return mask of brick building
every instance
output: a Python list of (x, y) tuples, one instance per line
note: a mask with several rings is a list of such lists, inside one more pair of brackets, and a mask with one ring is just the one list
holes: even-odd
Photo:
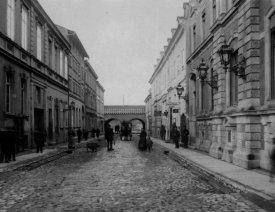
[(34, 145), (34, 132), (38, 131), (46, 131), (48, 135), (48, 142), (60, 142), (66, 140), (67, 113), (66, 108), (68, 104), (67, 98), (68, 86), (68, 57), (70, 50), (70, 44), (62, 35), (49, 17), (45, 12), (37, 0), (2, 0), (0, 3), (0, 94), (0, 126), (2, 134), (8, 130), (12, 131), (16, 137), (18, 151)]

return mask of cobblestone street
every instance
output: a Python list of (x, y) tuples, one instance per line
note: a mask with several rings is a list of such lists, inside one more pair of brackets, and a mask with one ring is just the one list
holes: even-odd
[(58, 160), (28, 172), (19, 172), (12, 175), (7, 179), (1, 179), (0, 190), (0, 211), (263, 211), (249, 201), (244, 199), (240, 194), (236, 193), (225, 194), (205, 182), (201, 181), (193, 174), (188, 170), (182, 168), (179, 164), (172, 160), (159, 149), (153, 146), (153, 152), (139, 152), (137, 148), (137, 138), (135, 137), (134, 141), (117, 141), (114, 147), (115, 151), (107, 152), (106, 147), (96, 153), (86, 152), (85, 148), (78, 150), (74, 153)]

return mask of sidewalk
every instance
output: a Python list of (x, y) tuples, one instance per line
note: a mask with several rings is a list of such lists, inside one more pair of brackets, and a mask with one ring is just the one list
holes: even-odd
[(275, 182), (269, 182), (269, 175), (263, 174), (256, 170), (248, 170), (237, 166), (230, 163), (219, 160), (210, 156), (191, 149), (187, 149), (181, 148), (176, 149), (174, 144), (166, 143), (163, 141), (152, 137), (153, 142), (157, 144), (170, 151), (169, 154), (174, 154), (192, 164), (192, 166), (196, 166), (203, 171), (215, 176), (216, 177), (223, 180), (228, 184), (239, 190), (251, 192), (261, 196), (269, 200), (275, 199)]
[[(17, 156), (16, 157), (16, 161), (12, 161), (8, 163), (0, 163), (0, 173), (3, 172), (11, 170), (17, 167), (23, 166), (26, 163), (30, 162), (34, 160), (39, 160), (45, 158), (58, 152), (59, 151), (63, 151), (67, 150), (68, 145), (67, 143), (63, 143), (55, 146), (50, 146), (44, 147), (43, 152), (44, 153), (36, 153), (36, 149), (32, 149), (31, 152), (29, 151), (24, 152)], [(90, 142), (97, 138), (88, 138), (87, 141), (83, 140), (81, 140), (81, 143), (75, 143), (76, 148), (78, 148), (84, 145), (88, 142)], [(102, 137), (103, 136), (98, 137), (101, 139)]]

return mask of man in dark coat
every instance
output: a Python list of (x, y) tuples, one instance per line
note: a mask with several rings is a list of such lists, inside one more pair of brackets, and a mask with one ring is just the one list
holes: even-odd
[(173, 142), (175, 143), (175, 147), (178, 148), (179, 148), (179, 145), (180, 133), (179, 131), (176, 126), (173, 131)]
[(114, 150), (112, 146), (113, 138), (113, 134), (114, 136), (113, 130), (108, 123), (106, 130), (105, 128), (105, 138), (107, 141), (107, 150), (109, 151)]
[(188, 138), (189, 132), (186, 127), (187, 126), (184, 126), (182, 131), (181, 134), (181, 140), (183, 144), (184, 149), (185, 148), (188, 148)]
[(96, 137), (99, 138), (100, 132), (99, 128), (97, 128), (96, 131)]
[(147, 149), (146, 144), (146, 140), (147, 134), (145, 130), (144, 129), (143, 127), (142, 130), (140, 134), (140, 139), (138, 144), (138, 148), (141, 150), (143, 150), (143, 151)]
[(273, 179), (275, 175), (275, 137), (272, 142), (271, 150), (270, 155), (270, 182), (273, 182)]
[(82, 132), (80, 128), (77, 130), (78, 142), (79, 143), (80, 143), (82, 134)]

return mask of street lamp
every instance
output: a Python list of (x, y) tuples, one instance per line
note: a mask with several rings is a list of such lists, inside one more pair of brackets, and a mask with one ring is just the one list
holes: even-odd
[(176, 88), (178, 97), (180, 98), (181, 97), (184, 90), (184, 89), (179, 83), (178, 86)]
[(75, 134), (74, 133), (72, 129), (72, 113), (73, 115), (72, 111), (75, 106), (75, 102), (73, 101), (69, 104), (68, 102), (68, 107), (69, 115), (68, 119), (69, 123), (67, 124), (69, 124), (68, 131), (68, 147), (69, 151), (72, 151), (70, 150), (75, 148), (74, 145), (73, 138)]
[(168, 115), (168, 111), (166, 109), (163, 114), (165, 114), (163, 115), (167, 117)]
[(207, 79), (207, 72), (209, 68), (205, 62), (204, 63), (204, 59), (202, 59), (202, 61), (198, 67), (197, 69), (199, 73), (199, 77), (201, 80), (201, 82), (204, 82), (208, 84), (213, 88), (217, 89), (218, 88), (217, 83), (217, 76), (213, 77), (213, 79), (209, 81), (204, 80)]
[(223, 44), (218, 51), (218, 53), (221, 59), (221, 62), (224, 66), (225, 71), (227, 71), (228, 68), (230, 72), (234, 72), (235, 75), (240, 77), (241, 78), (245, 79), (246, 75), (245, 74), (246, 61), (245, 57), (241, 54), (242, 55), (239, 55), (237, 63), (232, 67), (228, 67), (229, 64), (231, 60), (233, 52), (233, 48), (226, 44)]

